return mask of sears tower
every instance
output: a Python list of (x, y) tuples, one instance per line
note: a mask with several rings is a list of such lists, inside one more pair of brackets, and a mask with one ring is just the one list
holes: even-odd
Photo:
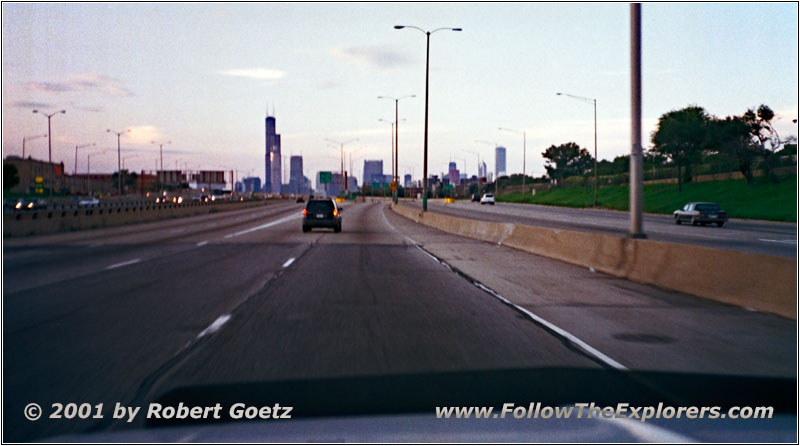
[(280, 194), (282, 181), (281, 174), (281, 148), (280, 135), (276, 133), (276, 121), (274, 116), (267, 116), (265, 122), (265, 146), (266, 150), (265, 157), (265, 181), (263, 190), (267, 193)]

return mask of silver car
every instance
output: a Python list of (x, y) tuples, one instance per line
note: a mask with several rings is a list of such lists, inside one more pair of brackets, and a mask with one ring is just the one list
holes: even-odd
[(709, 223), (715, 223), (718, 227), (722, 227), (727, 220), (727, 212), (720, 209), (718, 204), (710, 202), (689, 202), (681, 209), (674, 211), (673, 215), (675, 223), (679, 225), (683, 222), (691, 223), (693, 226), (699, 224), (704, 226)]

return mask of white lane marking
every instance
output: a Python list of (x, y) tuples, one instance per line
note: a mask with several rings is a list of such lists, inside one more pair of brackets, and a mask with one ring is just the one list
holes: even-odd
[(141, 258), (137, 258), (135, 259), (115, 264), (113, 264), (107, 267), (106, 270), (109, 270), (129, 265), (137, 263), (141, 261)]
[(303, 215), (291, 215), (259, 226), (254, 227), (234, 233), (226, 235), (224, 238), (230, 238), (245, 234), (270, 227), (276, 225), (295, 219), (301, 218)]
[(201, 247), (206, 245), (207, 243), (208, 245), (208, 241), (201, 241), (196, 244), (197, 247)]
[(619, 418), (607, 419), (603, 417), (597, 417), (597, 419), (621, 428), (636, 438), (636, 441), (647, 443), (668, 443), (672, 444), (695, 443), (699, 441), (695, 439), (660, 427), (652, 423), (644, 423), (628, 418)]
[(792, 244), (797, 244), (797, 241), (792, 239), (784, 240), (764, 239), (759, 239), (760, 241), (777, 243)]
[[(580, 339), (576, 336), (520, 306), (515, 304), (493, 290), (476, 281), (472, 281), (473, 285), (492, 295), (496, 298), (520, 311), (534, 321), (546, 327), (558, 335), (568, 340), (582, 349), (613, 368), (624, 371), (628, 370), (625, 366), (609, 357)], [(413, 240), (403, 234), (407, 240), (411, 241), (415, 246), (438, 263), (442, 264), (452, 271), (453, 269), (450, 265), (434, 256)], [(382, 212), (385, 222), (397, 232), (399, 232), (387, 219), (384, 212)]]
[(199, 339), (205, 336), (212, 334), (218, 330), (230, 319), (231, 315), (230, 314), (226, 314), (219, 317), (213, 322), (204, 330), (198, 334), (197, 339)]
[(169, 232), (170, 234), (174, 234), (184, 232), (185, 229), (174, 229)]
[(284, 268), (286, 268), (292, 264), (295, 260), (295, 258), (290, 258), (281, 266)]

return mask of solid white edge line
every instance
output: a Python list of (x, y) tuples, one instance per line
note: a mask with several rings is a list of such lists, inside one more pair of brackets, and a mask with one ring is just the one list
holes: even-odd
[(294, 256), (293, 258), (288, 259), (282, 266), (284, 268), (286, 268), (292, 264), (295, 260)]
[(204, 337), (204, 336), (212, 334), (217, 331), (232, 317), (229, 313), (224, 315), (220, 316), (205, 329), (197, 335), (197, 339)]
[(141, 258), (137, 258), (135, 259), (115, 264), (113, 264), (107, 267), (106, 270), (109, 270), (129, 265), (137, 263), (141, 261)]
[[(473, 285), (492, 295), (496, 298), (520, 311), (534, 321), (537, 322), (583, 349), (585, 351), (613, 368), (624, 371), (630, 370), (627, 367), (609, 357), (572, 334), (548, 321), (524, 308), (515, 304), (506, 298), (489, 288), (478, 282), (473, 281)], [(444, 265), (452, 271), (452, 267), (428, 252), (412, 239), (407, 236), (404, 237), (412, 242), (419, 249), (438, 263)], [(382, 211), (385, 222), (397, 232), (399, 232), (388, 220)]]
[(208, 245), (208, 241), (201, 241), (196, 244), (197, 247), (201, 247), (206, 245), (207, 243)]

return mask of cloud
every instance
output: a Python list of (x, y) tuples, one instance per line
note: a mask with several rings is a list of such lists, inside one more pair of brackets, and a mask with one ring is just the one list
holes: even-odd
[(30, 82), (25, 85), (24, 89), (28, 91), (43, 92), (55, 94), (75, 91), (104, 93), (108, 95), (126, 97), (133, 96), (132, 92), (126, 88), (120, 85), (116, 79), (107, 76), (96, 74), (81, 74), (68, 77), (67, 81), (61, 82)]
[(387, 70), (407, 63), (410, 59), (404, 54), (399, 52), (388, 46), (384, 45), (382, 46), (361, 46), (337, 47), (330, 50), (333, 56), (343, 60), (357, 64), (370, 69), (383, 70)]
[(11, 103), (11, 106), (21, 108), (51, 108), (54, 106), (47, 103), (31, 101), (18, 101)]
[(286, 74), (284, 71), (267, 68), (240, 68), (238, 69), (228, 69), (219, 71), (218, 73), (225, 76), (240, 77), (256, 80), (271, 80), (273, 81), (282, 79)]
[(140, 126), (134, 126), (130, 127), (130, 131), (127, 135), (132, 143), (137, 144), (150, 144), (151, 141), (163, 139), (161, 133), (155, 126), (149, 125), (142, 125)]

